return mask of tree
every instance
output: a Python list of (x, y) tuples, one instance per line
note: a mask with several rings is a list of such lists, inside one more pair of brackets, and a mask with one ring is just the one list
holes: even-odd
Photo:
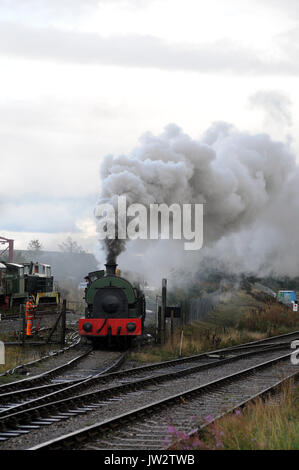
[(35, 239), (30, 241), (27, 247), (28, 250), (36, 252), (39, 251), (43, 248), (42, 244), (40, 243), (38, 239)]
[(64, 252), (73, 253), (86, 253), (84, 249), (75, 241), (73, 241), (71, 237), (67, 237), (66, 241), (59, 245), (58, 245), (60, 250)]

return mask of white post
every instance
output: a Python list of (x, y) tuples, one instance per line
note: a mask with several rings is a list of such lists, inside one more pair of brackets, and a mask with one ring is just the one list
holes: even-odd
[(182, 352), (183, 340), (184, 331), (182, 328), (181, 333), (180, 347), (180, 351), (179, 355), (180, 357), (182, 356)]
[(0, 341), (0, 364), (5, 364), (5, 346), (4, 342)]

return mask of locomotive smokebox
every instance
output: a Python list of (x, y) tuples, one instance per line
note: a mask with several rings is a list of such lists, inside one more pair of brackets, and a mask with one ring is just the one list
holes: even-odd
[(116, 267), (119, 265), (111, 263), (107, 263), (106, 265), (105, 263), (106, 269), (106, 275), (116, 275)]

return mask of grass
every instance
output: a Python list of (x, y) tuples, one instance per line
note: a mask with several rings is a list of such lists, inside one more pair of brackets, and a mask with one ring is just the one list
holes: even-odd
[(249, 294), (242, 290), (237, 290), (239, 291), (229, 292), (224, 296), (222, 301), (218, 304), (214, 310), (207, 315), (206, 320), (210, 322), (215, 325), (222, 326), (230, 327), (234, 327), (240, 318), (253, 308), (257, 308), (264, 305), (263, 300), (258, 297)]
[(0, 385), (4, 385), (9, 383), (12, 382), (23, 379), (24, 377), (25, 376), (16, 373), (12, 376), (10, 375), (6, 375), (2, 377), (0, 377)]
[(272, 335), (282, 334), (299, 327), (299, 312), (294, 312), (287, 306), (280, 304), (267, 304), (263, 306), (253, 309), (238, 321), (238, 329), (246, 328), (251, 331), (256, 331), (267, 332), (270, 330)]
[[(223, 450), (299, 450), (299, 386), (294, 387), (292, 382), (290, 381), (283, 385), (279, 404), (271, 398), (264, 402), (261, 398), (250, 403), (242, 410), (237, 410), (203, 429), (201, 429), (191, 437), (184, 435), (173, 428), (169, 427), (168, 432), (172, 434), (171, 449)], [(207, 416), (206, 420), (208, 423), (211, 417)]]
[[(17, 346), (11, 345), (6, 347), (5, 354), (5, 364), (0, 364), (0, 374), (21, 364), (24, 364), (33, 361), (42, 357), (48, 354), (50, 350), (56, 349), (51, 345), (32, 346), (28, 345), (22, 346)], [(2, 376), (0, 378), (0, 385), (8, 382), (13, 380), (17, 380), (25, 376), (17, 373), (12, 375)], [(39, 363), (37, 363), (29, 366), (31, 371), (39, 367)], [(36, 371), (33, 373), (37, 373)]]
[[(264, 333), (245, 330), (236, 330), (235, 328), (219, 327), (211, 327), (208, 323), (200, 322), (189, 325), (184, 327), (182, 356), (186, 356), (198, 354), (202, 352), (223, 348), (261, 339), (268, 336)], [(130, 354), (130, 359), (143, 363), (148, 362), (154, 362), (168, 360), (179, 357), (181, 337), (181, 328), (175, 329), (173, 343), (169, 337), (167, 341), (164, 345), (149, 345), (144, 347), (139, 351), (133, 350)]]
[[(0, 374), (4, 373), (8, 370), (12, 369), (19, 365), (27, 363), (38, 359), (46, 355), (51, 351), (57, 349), (57, 345), (49, 344), (33, 345), (25, 344), (25, 346), (19, 345), (6, 345), (5, 350), (5, 364), (0, 364)], [(20, 339), (17, 334), (17, 332), (6, 332), (4, 333), (0, 331), (0, 340), (6, 342), (11, 342), (16, 341)], [(25, 377), (17, 372), (12, 375), (0, 376), (0, 385), (12, 381), (17, 380)], [(39, 363), (35, 363), (37, 364), (30, 365), (30, 369), (37, 368), (39, 367)]]
[[(285, 333), (299, 329), (299, 313), (293, 312), (289, 307), (278, 303), (270, 297), (255, 290), (249, 293), (242, 290), (227, 294), (217, 306), (216, 309), (209, 313), (204, 320), (195, 322), (184, 327), (182, 356), (194, 355), (203, 352), (236, 345)], [(176, 327), (174, 334), (173, 343), (169, 337), (164, 345), (148, 345), (139, 350), (135, 350), (130, 353), (130, 359), (140, 363), (164, 361), (179, 357), (180, 351), (181, 327)]]

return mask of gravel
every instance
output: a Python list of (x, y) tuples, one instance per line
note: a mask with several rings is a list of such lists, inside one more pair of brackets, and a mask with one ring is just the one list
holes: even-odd
[[(74, 431), (93, 424), (98, 423), (123, 413), (154, 402), (170, 396), (204, 384), (216, 379), (243, 369), (283, 355), (289, 351), (289, 349), (266, 353), (261, 356), (253, 357), (236, 361), (232, 363), (172, 380), (167, 380), (159, 384), (149, 384), (143, 389), (125, 393), (121, 396), (108, 398), (102, 406), (95, 410), (60, 421), (33, 431), (28, 434), (13, 438), (0, 443), (0, 449), (25, 449), (54, 438)], [(277, 378), (280, 378), (283, 371), (283, 366), (277, 366)], [(94, 390), (108, 387), (106, 385), (93, 387)], [(161, 370), (154, 372), (161, 375)], [(116, 380), (113, 384), (117, 384)], [(96, 398), (93, 402), (97, 402)]]

